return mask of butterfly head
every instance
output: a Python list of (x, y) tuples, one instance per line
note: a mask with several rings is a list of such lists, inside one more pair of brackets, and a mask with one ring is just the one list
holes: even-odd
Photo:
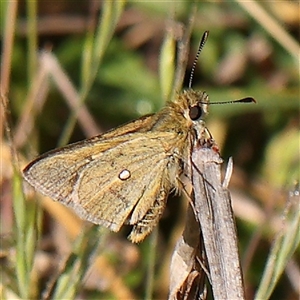
[(203, 121), (204, 117), (208, 114), (208, 108), (209, 102), (208, 95), (204, 92), (199, 91), (195, 91), (191, 89), (187, 89), (189, 90), (185, 90), (179, 94), (177, 98), (175, 103), (177, 102), (182, 114), (187, 121), (192, 126), (197, 123), (204, 123)]

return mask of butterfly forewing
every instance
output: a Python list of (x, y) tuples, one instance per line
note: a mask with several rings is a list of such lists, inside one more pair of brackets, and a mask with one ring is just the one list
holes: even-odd
[(143, 218), (161, 192), (161, 188), (167, 188), (166, 197), (171, 189), (176, 184), (173, 179), (168, 176), (168, 168), (174, 168), (171, 148), (166, 146), (172, 141), (175, 146), (177, 141), (175, 133), (169, 132), (150, 132), (145, 133), (135, 132), (111, 138), (108, 144), (106, 139), (99, 138), (85, 141), (85, 145), (80, 147), (76, 144), (43, 155), (28, 165), (24, 171), (24, 175), (28, 182), (44, 194), (74, 208), (77, 213), (83, 218), (97, 224), (101, 224), (117, 232), (127, 219), (130, 224), (136, 224)]

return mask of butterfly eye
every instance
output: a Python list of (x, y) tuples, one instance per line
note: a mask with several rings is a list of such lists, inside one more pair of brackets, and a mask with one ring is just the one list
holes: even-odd
[(194, 106), (190, 107), (189, 111), (189, 115), (191, 119), (192, 120), (194, 121), (200, 118), (202, 114), (202, 110), (201, 107), (200, 107), (196, 105), (197, 106)]

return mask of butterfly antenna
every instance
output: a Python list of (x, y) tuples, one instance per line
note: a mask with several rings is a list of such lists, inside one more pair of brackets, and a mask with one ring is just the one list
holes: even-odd
[(193, 63), (191, 72), (190, 76), (189, 83), (188, 87), (191, 88), (194, 75), (195, 70), (198, 60), (200, 53), (202, 50), (208, 37), (209, 33), (209, 31), (205, 31), (200, 42), (196, 56)]
[(239, 103), (256, 103), (256, 100), (254, 98), (250, 97), (246, 97), (246, 98), (239, 99), (237, 100), (233, 100), (221, 102), (211, 102), (209, 103), (210, 105), (215, 104), (224, 104)]

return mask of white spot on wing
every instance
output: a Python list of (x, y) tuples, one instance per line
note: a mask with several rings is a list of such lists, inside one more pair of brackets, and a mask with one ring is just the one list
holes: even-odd
[(118, 176), (120, 180), (126, 180), (130, 178), (131, 176), (131, 174), (129, 170), (125, 169), (121, 171)]

